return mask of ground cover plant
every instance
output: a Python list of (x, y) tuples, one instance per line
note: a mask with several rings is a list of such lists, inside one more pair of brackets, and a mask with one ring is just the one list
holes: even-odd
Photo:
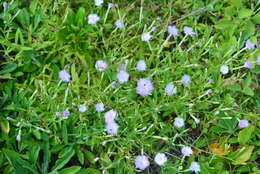
[(259, 45), (260, 27), (260, 0), (130, 0), (126, 1), (86, 0), (12, 0), (1, 1), (0, 14), (0, 167), (0, 173), (32, 174), (106, 174), (158, 173), (162, 174), (183, 173), (223, 174), (236, 173), (260, 173), (260, 128), (259, 111), (260, 106), (259, 89), (260, 55)]

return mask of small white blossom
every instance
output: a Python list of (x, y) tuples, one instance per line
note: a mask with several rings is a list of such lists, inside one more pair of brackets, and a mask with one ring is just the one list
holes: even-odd
[(197, 173), (200, 171), (200, 166), (198, 162), (192, 162), (189, 169), (194, 172)]
[(101, 72), (105, 71), (108, 67), (108, 63), (107, 65), (106, 61), (102, 60), (98, 60), (97, 62), (96, 60), (95, 66), (96, 70), (100, 72)]
[(116, 76), (120, 84), (121, 82), (121, 84), (127, 82), (129, 78), (129, 74), (125, 71), (121, 71), (123, 70), (119, 71), (119, 72)]
[(102, 0), (95, 0), (95, 5), (97, 6), (101, 6), (102, 5), (104, 1)]
[(136, 65), (136, 69), (140, 71), (145, 71), (147, 66), (146, 67), (146, 62), (143, 60), (139, 60)]
[(143, 33), (141, 37), (141, 40), (145, 42), (147, 42), (151, 39), (152, 35), (151, 37), (150, 33), (146, 32), (147, 33)]
[(178, 34), (178, 28), (177, 30), (176, 26), (168, 26), (168, 34), (170, 35), (177, 36)]
[(109, 111), (108, 111), (104, 114), (105, 122), (108, 124), (112, 122), (114, 122), (115, 119), (117, 115), (117, 112), (115, 110), (111, 110)]
[(114, 135), (118, 134), (118, 130), (119, 126), (116, 122), (113, 121), (111, 122), (106, 123), (106, 130), (108, 134)]
[(154, 159), (156, 163), (160, 166), (164, 165), (164, 164), (167, 160), (167, 158), (165, 154), (163, 153), (158, 153), (157, 155), (156, 153), (155, 159)]
[(142, 170), (145, 170), (150, 164), (150, 163), (147, 157), (143, 155), (141, 156), (137, 156), (135, 161), (135, 165), (137, 169), (138, 168)]
[(165, 92), (167, 96), (170, 96), (177, 93), (177, 86), (176, 88), (172, 82), (170, 82), (170, 84), (169, 82), (165, 88)]
[(175, 127), (180, 128), (184, 126), (184, 120), (182, 118), (178, 117), (176, 117), (173, 124), (175, 125), (173, 126), (177, 126)]
[(71, 77), (72, 76), (68, 73), (67, 72), (66, 70), (63, 70), (59, 72), (59, 77), (62, 81), (67, 82), (69, 82)]
[(103, 112), (105, 110), (104, 105), (103, 103), (97, 103), (95, 106), (97, 112)]
[(121, 29), (125, 27), (124, 23), (120, 20), (118, 20), (120, 19), (116, 20), (115, 24), (117, 28)]
[(80, 105), (78, 109), (80, 113), (81, 112), (85, 112), (87, 109), (86, 105), (82, 104), (83, 105)]
[(96, 14), (89, 14), (88, 17), (88, 24), (96, 24), (100, 19), (100, 17)]
[(227, 65), (222, 65), (220, 68), (220, 72), (224, 75), (228, 73), (229, 71), (229, 69)]
[(184, 33), (188, 36), (193, 36), (195, 33), (191, 27), (189, 27), (185, 26), (184, 29)]
[(191, 156), (189, 155), (193, 154), (193, 152), (191, 148), (192, 147), (186, 146), (185, 146), (181, 148), (181, 151), (184, 156)]

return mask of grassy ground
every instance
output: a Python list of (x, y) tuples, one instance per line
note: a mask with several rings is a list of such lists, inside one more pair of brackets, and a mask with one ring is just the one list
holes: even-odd
[[(191, 173), (191, 162), (199, 162), (199, 173), (219, 173), (223, 174), (234, 173), (260, 173), (260, 156), (259, 83), (259, 59), (260, 51), (257, 44), (260, 34), (260, 0), (178, 0), (110, 1), (115, 5), (109, 9), (107, 0), (98, 8), (93, 1), (45, 0), (14, 0), (4, 6), (1, 0), (0, 15), (0, 149), (0, 173), (10, 173), (24, 174), (28, 173), (95, 174), (103, 173), (116, 174), (128, 174), (141, 172), (154, 174)], [(103, 114), (112, 109), (118, 112), (115, 121), (119, 128), (115, 134), (109, 134)], [(152, 81), (154, 89), (149, 96), (140, 96), (136, 91), (138, 79), (146, 78)], [(151, 164), (143, 171), (136, 167), (136, 159), (137, 155), (145, 155)], [(130, 76), (126, 83), (119, 83), (117, 77), (119, 71), (127, 61), (125, 70)], [(161, 166), (157, 165), (154, 159), (158, 152), (164, 153), (168, 160)], [(103, 72), (99, 72), (95, 67), (96, 60), (105, 60), (109, 67)], [(171, 81), (177, 89), (177, 93), (169, 96), (165, 92), (165, 88)], [(71, 76), (69, 82), (62, 81), (59, 76), (60, 70), (66, 70)], [(88, 24), (88, 14), (97, 14), (101, 19), (95, 24)], [(177, 36), (170, 36), (167, 30), (169, 25), (175, 25), (179, 31)], [(138, 71), (135, 64), (140, 60), (145, 60), (147, 67), (145, 71)], [(181, 150), (184, 145), (192, 148), (192, 154), (186, 157)], [(184, 26), (192, 27), (195, 34), (191, 36), (185, 35)], [(178, 128), (174, 122), (177, 117), (184, 119), (184, 126)], [(148, 31), (152, 37), (148, 42), (142, 41), (141, 36)], [(95, 107), (96, 103), (104, 103), (105, 111), (97, 112)], [(186, 74), (190, 76), (190, 84), (184, 85), (181, 78)], [(240, 120), (248, 120), (249, 125), (242, 128), (238, 125)], [(114, 22), (119, 19), (123, 22), (124, 28), (117, 28)], [(224, 65), (228, 65), (228, 73), (224, 73), (219, 70)], [(254, 49), (248, 49), (247, 40), (255, 44)], [(86, 105), (87, 111), (79, 112), (80, 105)], [(247, 68), (243, 65), (249, 60), (254, 66)], [(63, 116), (65, 110), (70, 112), (69, 116)], [(116, 82), (115, 88), (111, 87), (111, 82)]]

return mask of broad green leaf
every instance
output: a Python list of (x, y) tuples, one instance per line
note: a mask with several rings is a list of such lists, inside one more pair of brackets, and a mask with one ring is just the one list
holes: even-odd
[(34, 146), (31, 146), (29, 153), (29, 157), (30, 161), (34, 164), (36, 164), (37, 158), (38, 160), (40, 150), (40, 146), (36, 145), (32, 145)]
[(0, 74), (4, 74), (12, 72), (17, 68), (17, 64), (15, 63), (10, 63), (6, 64), (4, 67), (0, 68), (2, 69), (0, 72)]
[(9, 122), (6, 120), (2, 120), (4, 121), (1, 121), (0, 125), (1, 123), (1, 128), (7, 135), (9, 133), (10, 129)]
[(252, 152), (254, 148), (254, 146), (244, 146), (246, 147), (242, 147), (242, 149), (239, 149), (235, 152), (230, 155), (230, 158), (234, 160), (233, 161), (232, 163), (235, 165), (245, 164), (243, 163), (250, 159)]
[(232, 84), (227, 87), (227, 88), (232, 91), (241, 91), (241, 86), (238, 84)]
[(63, 155), (65, 156), (61, 158), (56, 161), (55, 165), (52, 169), (52, 171), (56, 171), (60, 169), (66, 165), (72, 157), (74, 155), (75, 151), (72, 147), (65, 153), (67, 154)]
[(246, 18), (250, 17), (253, 13), (253, 10), (244, 8), (245, 9), (240, 9), (238, 13), (238, 17), (241, 18)]
[(254, 96), (254, 91), (249, 87), (245, 87), (242, 92), (247, 95), (252, 96)]
[(82, 166), (84, 163), (84, 153), (83, 152), (79, 150), (77, 153), (77, 155), (78, 159)]
[(85, 153), (87, 158), (90, 163), (94, 164), (95, 162), (94, 158), (95, 160), (95, 155), (91, 152), (86, 150)]
[(254, 23), (256, 24), (260, 24), (260, 13), (257, 14), (251, 18)]
[(66, 168), (65, 168), (60, 171), (59, 174), (74, 174), (78, 172), (81, 168), (80, 166), (74, 166)]
[(67, 16), (66, 14), (65, 20), (66, 24), (72, 25), (75, 24), (75, 12), (74, 14), (73, 10), (69, 9), (67, 11)]
[(82, 7), (80, 7), (77, 12), (76, 17), (77, 25), (78, 27), (82, 27), (85, 21), (85, 17), (86, 13), (84, 8)]
[(254, 126), (250, 126), (248, 127), (247, 127), (240, 131), (238, 135), (238, 140), (241, 145), (245, 145), (251, 137), (251, 135), (255, 128)]

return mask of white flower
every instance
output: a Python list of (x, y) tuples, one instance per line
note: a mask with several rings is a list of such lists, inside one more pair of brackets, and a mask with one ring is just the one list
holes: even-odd
[(178, 28), (177, 30), (176, 26), (168, 26), (168, 32), (170, 35), (177, 36), (178, 34)]
[(119, 126), (116, 122), (113, 121), (111, 122), (106, 123), (106, 130), (108, 134), (114, 135), (118, 134), (118, 130)]
[(220, 68), (220, 72), (224, 75), (228, 73), (229, 69), (227, 65), (222, 65)]
[(189, 27), (185, 26), (184, 28), (184, 32), (187, 36), (191, 36), (195, 34), (195, 33), (191, 27)]
[(116, 76), (120, 84), (121, 82), (121, 84), (127, 82), (129, 78), (129, 74), (125, 71), (121, 71), (123, 70), (119, 71), (119, 72)]
[(100, 19), (100, 17), (96, 14), (89, 14), (88, 17), (88, 24), (96, 24)]
[(198, 162), (192, 162), (189, 169), (194, 172), (197, 173), (200, 171), (200, 166)]
[(183, 146), (185, 147), (182, 147), (181, 151), (184, 156), (191, 156), (189, 155), (193, 154), (193, 152), (191, 148), (192, 147), (187, 146)]
[(170, 96), (177, 93), (177, 87), (174, 86), (172, 82), (170, 82), (170, 84), (169, 82), (165, 88), (165, 91), (166, 95)]
[(164, 165), (164, 164), (167, 160), (167, 158), (165, 154), (163, 153), (158, 153), (157, 155), (156, 153), (155, 159), (154, 159), (156, 163), (160, 166)]
[(103, 103), (97, 103), (95, 106), (97, 112), (101, 112), (105, 110), (104, 105)]
[(97, 62), (96, 60), (95, 66), (96, 70), (100, 72), (101, 72), (105, 71), (108, 67), (108, 63), (107, 65), (106, 61), (102, 60), (98, 60)]
[(146, 32), (147, 33), (143, 33), (141, 37), (141, 40), (147, 42), (151, 39), (151, 37), (150, 33)]
[(184, 120), (182, 118), (178, 117), (176, 117), (173, 124), (175, 125), (173, 126), (177, 126), (175, 127), (179, 128), (184, 126)]
[(146, 69), (146, 62), (143, 60), (139, 60), (136, 65), (137, 70), (141, 71), (145, 71)]
[(97, 6), (101, 6), (103, 4), (103, 0), (95, 0), (95, 5)]
[(16, 141), (20, 142), (21, 141), (21, 137), (19, 133), (16, 137)]
[(110, 9), (115, 5), (113, 3), (108, 3), (108, 8)]
[(80, 105), (78, 109), (80, 113), (81, 112), (85, 112), (87, 109), (86, 105), (82, 104), (83, 105)]
[(119, 20), (116, 20), (115, 24), (117, 28), (121, 29), (125, 27), (125, 26), (122, 21), (118, 19)]
[(200, 123), (200, 119), (196, 118), (194, 118), (195, 123), (198, 124)]
[(69, 82), (71, 77), (69, 73), (68, 74), (66, 70), (63, 70), (59, 72), (59, 77), (62, 81), (67, 82)]
[(141, 156), (137, 156), (135, 160), (135, 164), (136, 168), (138, 168), (142, 170), (145, 170), (150, 164), (150, 163), (147, 157), (143, 155)]
[(106, 124), (107, 123), (108, 124), (112, 122), (114, 122), (115, 119), (117, 115), (117, 112), (114, 110), (109, 110), (111, 111), (107, 111), (104, 115)]

